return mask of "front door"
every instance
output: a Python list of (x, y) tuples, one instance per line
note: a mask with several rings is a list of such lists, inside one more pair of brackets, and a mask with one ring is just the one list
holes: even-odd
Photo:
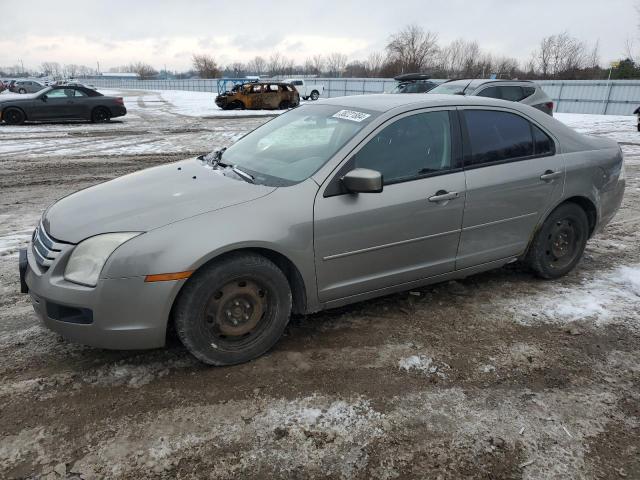
[(521, 255), (526, 249), (540, 219), (561, 197), (565, 171), (562, 155), (556, 155), (555, 143), (550, 135), (524, 117), (508, 111), (477, 109), (463, 109), (463, 114), (468, 154), (465, 155), (465, 166), (467, 193), (465, 212), (457, 264), (457, 270), (493, 261)]
[(38, 97), (31, 119), (36, 120), (45, 120), (65, 118), (69, 118), (73, 117), (72, 112), (74, 97), (74, 89), (55, 89), (46, 92), (46, 99), (43, 99), (43, 96)]
[[(442, 110), (407, 114), (392, 120), (370, 135), (365, 143), (339, 170), (334, 178), (320, 190), (314, 206), (314, 233), (317, 279), (320, 302), (329, 302), (453, 271), (459, 239), (465, 198), (465, 179), (459, 163), (459, 145), (454, 112)], [(353, 194), (334, 187), (341, 177), (353, 168), (366, 168), (382, 172), (385, 186), (382, 192)]]

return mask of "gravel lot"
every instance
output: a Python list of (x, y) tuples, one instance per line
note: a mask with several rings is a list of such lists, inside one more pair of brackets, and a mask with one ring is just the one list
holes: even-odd
[(196, 363), (174, 339), (164, 351), (113, 352), (70, 344), (40, 326), (26, 297), (18, 293), (17, 248), (25, 244), (44, 207), (73, 191), (149, 166), (199, 154), (227, 144), (265, 120), (258, 118), (200, 118), (188, 115), (157, 92), (124, 92), (130, 115), (108, 125), (55, 124), (18, 127), (0, 126), (0, 478), (159, 478), (262, 479), (266, 478), (591, 479), (640, 478), (640, 139), (632, 117), (558, 116), (581, 130), (619, 139), (627, 156), (627, 192), (622, 209), (607, 230), (590, 241), (583, 261), (571, 275), (555, 283), (538, 280), (517, 266), (293, 320), (285, 336), (271, 353), (247, 365), (212, 369)]

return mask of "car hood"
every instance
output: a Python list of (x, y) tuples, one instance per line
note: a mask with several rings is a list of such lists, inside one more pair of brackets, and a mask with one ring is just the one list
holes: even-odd
[(215, 169), (196, 158), (139, 171), (74, 193), (60, 200), (48, 208), (44, 215), (43, 223), (48, 233), (57, 240), (73, 243), (77, 243), (89, 237), (103, 233), (129, 231), (147, 231), (197, 215), (257, 199), (272, 192), (276, 188), (251, 184), (238, 178), (229, 170)]

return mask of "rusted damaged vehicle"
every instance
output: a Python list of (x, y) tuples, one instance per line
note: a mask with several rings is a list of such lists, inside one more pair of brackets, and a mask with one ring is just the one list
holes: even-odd
[(291, 84), (278, 82), (257, 82), (255, 83), (250, 83), (235, 87), (231, 90), (217, 96), (215, 102), (217, 106), (224, 110), (237, 109), (250, 109), (254, 110), (267, 109), (278, 109), (282, 110), (298, 106), (300, 102), (299, 94)]

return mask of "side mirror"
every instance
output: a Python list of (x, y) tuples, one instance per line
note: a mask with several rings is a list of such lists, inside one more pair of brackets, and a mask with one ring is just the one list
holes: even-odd
[(40, 97), (43, 102), (47, 102), (48, 97), (46, 96), (48, 95), (43, 95)]
[(348, 191), (352, 193), (379, 193), (383, 191), (383, 177), (381, 173), (377, 171), (363, 168), (357, 168), (347, 173), (341, 180), (343, 184)]

